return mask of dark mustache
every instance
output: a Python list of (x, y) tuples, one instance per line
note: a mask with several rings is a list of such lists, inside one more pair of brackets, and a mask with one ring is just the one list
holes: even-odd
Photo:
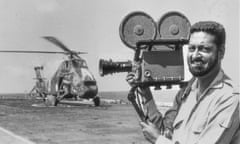
[(191, 63), (196, 62), (200, 62), (205, 63), (203, 59), (201, 58), (193, 58), (195, 59), (191, 59)]

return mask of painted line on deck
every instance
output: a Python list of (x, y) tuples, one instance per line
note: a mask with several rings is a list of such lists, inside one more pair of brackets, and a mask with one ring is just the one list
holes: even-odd
[(9, 144), (35, 144), (35, 143), (27, 139), (15, 134), (15, 133), (12, 132), (8, 130), (1, 127), (0, 128), (0, 137), (1, 141), (0, 143)]

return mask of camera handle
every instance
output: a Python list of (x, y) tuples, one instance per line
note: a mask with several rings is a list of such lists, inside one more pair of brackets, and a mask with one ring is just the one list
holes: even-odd
[(147, 115), (146, 117), (143, 111), (139, 106), (136, 101), (137, 96), (136, 95), (135, 91), (137, 88), (137, 86), (134, 87), (132, 87), (129, 92), (128, 95), (128, 99), (132, 104), (139, 117), (141, 120), (141, 121), (146, 122), (148, 118), (147, 119)]

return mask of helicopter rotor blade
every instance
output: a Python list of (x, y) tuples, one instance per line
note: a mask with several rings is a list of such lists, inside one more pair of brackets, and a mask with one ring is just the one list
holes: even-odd
[(63, 43), (56, 38), (51, 36), (44, 36), (43, 38), (49, 41), (57, 46), (61, 48), (65, 51), (71, 53), (72, 53), (72, 51), (66, 47)]
[[(61, 41), (56, 38), (52, 36), (44, 36), (43, 38), (49, 41), (57, 46), (58, 46), (64, 50), (64, 51), (69, 53), (70, 54), (74, 55), (83, 54), (88, 54), (85, 52), (76, 52), (71, 50), (64, 45)], [(79, 57), (78, 55), (77, 57)]]
[(46, 51), (19, 51), (13, 50), (15, 51), (4, 50), (0, 50), (1, 53), (38, 53), (51, 54), (69, 54), (65, 52), (60, 52)]
[(76, 54), (89, 54), (86, 52), (76, 52)]

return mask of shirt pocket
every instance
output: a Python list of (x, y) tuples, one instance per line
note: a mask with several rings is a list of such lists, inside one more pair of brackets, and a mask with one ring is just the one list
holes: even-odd
[(183, 122), (183, 119), (176, 119), (173, 124), (173, 128), (174, 130), (179, 129)]
[(220, 123), (219, 121), (219, 126), (225, 128), (230, 128), (232, 125), (232, 119), (226, 119), (222, 120)]
[(197, 134), (197, 135), (202, 133), (202, 132), (205, 128), (207, 124), (207, 120), (203, 118), (202, 119), (198, 119), (198, 120), (194, 122), (191, 128), (191, 129), (193, 133), (193, 134)]

